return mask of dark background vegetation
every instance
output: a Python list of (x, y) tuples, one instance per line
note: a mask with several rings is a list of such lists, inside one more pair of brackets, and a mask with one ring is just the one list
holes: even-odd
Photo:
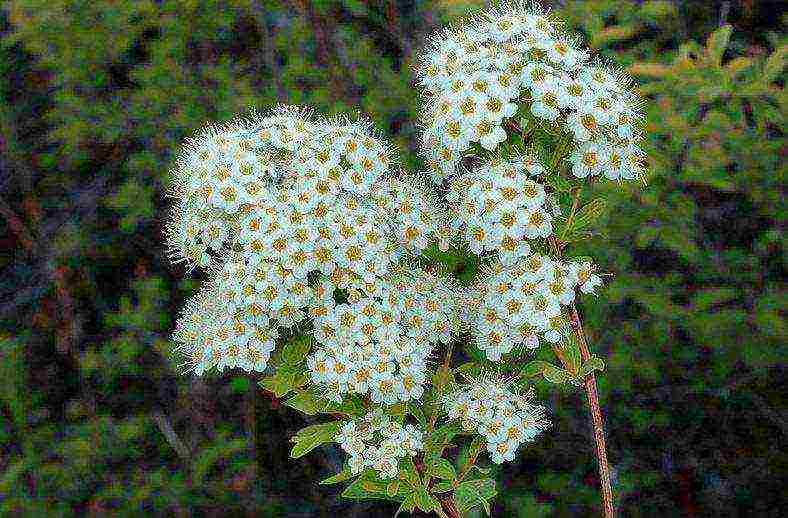
[[(403, 153), (406, 167), (416, 170), (417, 98), (411, 86), (413, 57), (427, 34), (480, 2), (472, 0), (356, 0), (162, 1), (14, 0), (0, 8), (0, 515), (45, 516), (119, 515), (392, 516), (391, 505), (340, 501), (338, 487), (315, 484), (338, 470), (342, 459), (336, 448), (323, 448), (297, 461), (287, 460), (288, 436), (308, 423), (301, 414), (281, 406), (239, 371), (199, 378), (181, 375), (168, 340), (177, 310), (199, 282), (165, 260), (162, 236), (169, 171), (181, 141), (208, 120), (225, 120), (253, 105), (263, 110), (278, 101), (310, 105), (325, 113), (366, 112)], [(649, 186), (598, 185), (611, 202), (597, 238), (579, 247), (614, 275), (598, 298), (586, 297), (581, 307), (593, 348), (608, 361), (599, 381), (618, 505), (622, 516), (784, 516), (788, 414), (786, 407), (785, 184), (785, 17), (780, 1), (557, 1), (553, 5), (598, 52), (631, 70), (648, 100)], [(492, 515), (517, 517), (596, 515), (600, 510), (594, 457), (583, 392), (539, 382), (536, 387), (551, 411), (554, 428), (496, 473), (500, 491)], [(730, 41), (709, 35), (726, 23), (734, 26)]]

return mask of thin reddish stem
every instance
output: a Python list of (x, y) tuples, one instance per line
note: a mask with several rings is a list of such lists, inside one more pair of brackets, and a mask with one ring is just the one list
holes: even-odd
[[(604, 512), (605, 518), (613, 518), (615, 515), (609, 465), (607, 457), (604, 429), (604, 424), (600, 407), (594, 372), (592, 371), (585, 377), (584, 384), (590, 410), (595, 442)], [(578, 337), (580, 353), (583, 363), (589, 361), (591, 356), (581, 319), (574, 302), (571, 307), (571, 323)], [(554, 235), (550, 236), (549, 240), (554, 253), (559, 257), (561, 248)]]

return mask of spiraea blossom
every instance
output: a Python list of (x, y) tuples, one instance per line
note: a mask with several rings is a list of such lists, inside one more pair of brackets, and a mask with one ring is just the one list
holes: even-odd
[(313, 335), (320, 346), (308, 357), (307, 364), (312, 381), (323, 388), (328, 399), (340, 402), (344, 394), (368, 394), (374, 403), (389, 405), (402, 401), (417, 400), (423, 395), (428, 377), (428, 359), (437, 343), (447, 344), (459, 334), (462, 325), (454, 281), (413, 267), (401, 266), (392, 271), (387, 283), (351, 286), (347, 303), (335, 304), (328, 294), (332, 287), (326, 278), (323, 289), (324, 296), (309, 310), (315, 316)]
[(424, 126), (421, 151), (429, 166), (429, 171), (436, 184), (455, 174), (461, 159), (471, 151), (473, 144), (491, 152), (507, 139), (506, 121), (520, 118), (527, 113), (549, 127), (571, 136), (574, 152), (570, 158), (572, 172), (578, 177), (603, 175), (611, 179), (634, 179), (642, 174), (643, 151), (639, 148), (641, 137), (638, 127), (642, 117), (640, 100), (633, 91), (630, 80), (623, 71), (595, 59), (571, 36), (563, 31), (558, 21), (531, 2), (513, 1), (493, 7), (436, 34), (422, 54), (417, 73), (423, 96), (421, 119)]
[(381, 479), (388, 479), (395, 478), (399, 472), (399, 460), (407, 456), (415, 456), (423, 447), (423, 432), (414, 426), (409, 424), (403, 425), (392, 419), (379, 408), (362, 417), (349, 421), (343, 425), (335, 440), (339, 443), (342, 449), (350, 455), (348, 463), (352, 473), (356, 474), (366, 469), (372, 468), (378, 473)]
[(469, 290), (468, 300), (471, 308), (471, 331), (479, 348), (484, 352), (489, 360), (499, 362), (504, 355), (516, 349), (533, 349), (539, 346), (541, 338), (552, 344), (560, 341), (566, 322), (561, 307), (574, 303), (577, 288), (584, 293), (591, 293), (602, 282), (590, 262), (562, 261), (535, 253), (510, 265), (497, 262), (484, 268), (478, 280)]
[(549, 427), (549, 423), (544, 417), (545, 408), (533, 404), (533, 392), (522, 393), (514, 389), (511, 381), (498, 375), (484, 374), (476, 378), (470, 378), (456, 390), (443, 398), (443, 407), (449, 419), (459, 420), (465, 430), (476, 432), (486, 439), (487, 449), (493, 462), (498, 463), (513, 461), (517, 450), (521, 444), (533, 441), (537, 435)]
[(531, 250), (528, 239), (545, 238), (552, 234), (553, 211), (543, 185), (529, 177), (543, 175), (544, 169), (534, 158), (524, 156), (508, 161), (496, 158), (475, 169), (458, 176), (451, 182), (447, 198), (451, 205), (450, 226), (469, 243), (470, 250), (479, 256), (486, 251), (498, 252), (500, 260), (509, 265), (519, 258), (527, 257)]
[(188, 370), (200, 375), (212, 368), (222, 371), (227, 368), (241, 368), (247, 371), (264, 371), (279, 335), (276, 327), (272, 327), (250, 320), (240, 312), (234, 312), (222, 299), (220, 291), (215, 280), (206, 284), (185, 306), (177, 323), (173, 337), (185, 359), (185, 365)]
[[(395, 170), (396, 156), (372, 131), (369, 121), (342, 119), (318, 119), (306, 110), (281, 106), (266, 116), (252, 115), (221, 127), (209, 127), (187, 142), (174, 173), (173, 197), (177, 200), (166, 232), (172, 260), (207, 268), (211, 279), (201, 295), (190, 303), (174, 337), (187, 356), (187, 364), (197, 372), (235, 366), (264, 371), (270, 352), (268, 339), (248, 363), (236, 359), (249, 336), (279, 336), (279, 328), (291, 328), (310, 317), (329, 318), (330, 314), (309, 314), (309, 307), (322, 303), (337, 290), (357, 286), (371, 296), (391, 282), (389, 273), (407, 258), (422, 251), (435, 240), (445, 249), (452, 234), (443, 211), (423, 182)], [(391, 382), (407, 385), (405, 399), (422, 389), (423, 371)], [(189, 322), (189, 318), (201, 318), (209, 302), (222, 326), (213, 321), (203, 326)], [(419, 344), (413, 359), (429, 356), (431, 350), (417, 333)], [(332, 285), (320, 293), (316, 275)], [(226, 329), (238, 330), (239, 338)]]
[[(294, 436), (293, 458), (334, 439), (349, 456), (349, 467), (330, 481), (345, 480), (364, 473), (347, 491), (348, 497), (399, 499), (402, 510), (442, 511), (456, 517), (462, 487), (471, 482), (489, 488), (493, 480), (459, 480), (441, 440), (460, 428), (445, 421), (459, 421), (466, 432), (483, 436), (493, 463), (512, 461), (518, 449), (550, 426), (532, 393), (503, 373), (524, 372), (520, 361), (543, 343), (576, 345), (582, 364), (578, 371), (555, 349), (563, 376), (544, 376), (550, 382), (578, 381), (602, 364), (588, 352), (581, 325), (574, 303), (579, 293), (592, 295), (602, 281), (592, 260), (563, 258), (565, 246), (585, 236), (602, 203), (584, 201), (581, 179), (603, 176), (614, 181), (643, 177), (641, 106), (624, 72), (594, 59), (546, 11), (520, 0), (498, 5), (433, 36), (420, 59), (417, 77), (423, 94), (421, 151), (428, 170), (415, 174), (401, 170), (397, 154), (365, 119), (323, 118), (304, 108), (281, 106), (265, 114), (252, 113), (221, 126), (209, 126), (185, 143), (173, 173), (174, 206), (166, 231), (169, 257), (191, 270), (200, 267), (207, 278), (182, 311), (173, 336), (191, 373), (237, 368), (259, 372), (275, 370), (260, 383), (288, 406), (312, 415), (333, 416), (334, 422), (311, 425)], [(458, 372), (488, 371), (491, 361), (497, 371), (457, 382)], [(426, 441), (426, 454), (403, 471), (401, 461), (423, 450)], [(469, 362), (468, 370), (457, 367), (457, 352)], [(429, 483), (433, 475), (447, 477), (440, 486)], [(462, 257), (465, 245), (477, 258)], [(597, 420), (594, 437), (604, 437)], [(597, 401), (589, 382), (589, 402)], [(405, 424), (412, 417), (420, 426)]]

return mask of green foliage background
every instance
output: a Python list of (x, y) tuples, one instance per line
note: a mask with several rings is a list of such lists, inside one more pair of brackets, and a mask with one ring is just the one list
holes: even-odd
[[(387, 505), (339, 501), (339, 487), (315, 484), (338, 470), (343, 459), (335, 448), (324, 447), (295, 462), (287, 458), (289, 435), (314, 421), (282, 406), (239, 372), (199, 379), (182, 375), (167, 340), (178, 308), (197, 285), (165, 260), (162, 233), (168, 172), (181, 141), (208, 120), (225, 120), (253, 106), (263, 110), (278, 101), (310, 105), (325, 113), (365, 112), (402, 151), (406, 168), (416, 169), (417, 99), (411, 84), (413, 55), (429, 32), (482, 2), (474, 0), (176, 0), (120, 2), (73, 0), (11, 0), (0, 14), (0, 515), (69, 516), (100, 514), (318, 516), (341, 512), (349, 516), (392, 516)], [(788, 458), (783, 445), (788, 431), (786, 395), (785, 122), (786, 17), (776, 17), (779, 1), (557, 1), (559, 13), (602, 55), (631, 70), (648, 102), (649, 186), (595, 185), (609, 202), (597, 236), (579, 247), (612, 274), (599, 298), (585, 298), (581, 308), (593, 349), (608, 362), (599, 379), (617, 502), (623, 516), (781, 515)], [(492, 515), (517, 517), (594, 515), (599, 512), (596, 471), (583, 392), (539, 381), (536, 388), (553, 413), (554, 428), (512, 462), (494, 471), (500, 492)]]

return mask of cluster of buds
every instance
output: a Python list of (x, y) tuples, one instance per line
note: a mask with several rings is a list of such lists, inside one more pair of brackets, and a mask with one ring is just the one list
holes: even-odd
[(493, 462), (500, 464), (505, 461), (512, 461), (518, 448), (523, 443), (533, 441), (535, 437), (549, 426), (549, 422), (544, 419), (544, 408), (532, 403), (533, 392), (521, 393), (511, 390), (512, 382), (501, 377), (490, 375), (482, 375), (477, 378), (472, 378), (455, 391), (445, 396), (443, 400), (443, 406), (449, 418), (459, 420), (465, 430), (475, 432), (486, 438), (487, 448)]
[(371, 468), (378, 472), (381, 479), (389, 479), (397, 477), (399, 470), (398, 464), (400, 459), (406, 456), (415, 456), (423, 447), (423, 433), (411, 424), (403, 425), (392, 419), (381, 410), (377, 409), (360, 418), (348, 421), (341, 429), (335, 440), (340, 444), (341, 448), (350, 455), (349, 464), (352, 473), (356, 474), (366, 469)]

